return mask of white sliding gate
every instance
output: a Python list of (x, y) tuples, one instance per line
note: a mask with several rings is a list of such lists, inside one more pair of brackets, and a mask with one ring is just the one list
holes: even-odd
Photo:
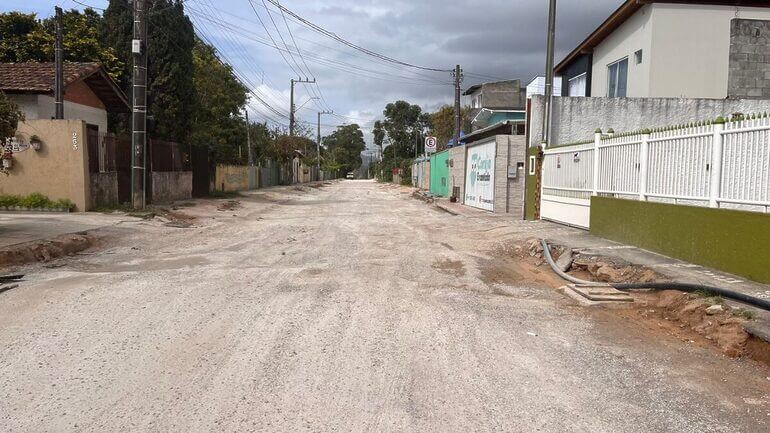
[(770, 117), (761, 117), (724, 123), (703, 124), (667, 130), (616, 136), (595, 134), (594, 141), (546, 149), (543, 164), (541, 206), (542, 218), (589, 229), (590, 219), (590, 196), (597, 195), (639, 200), (764, 212), (770, 212)]

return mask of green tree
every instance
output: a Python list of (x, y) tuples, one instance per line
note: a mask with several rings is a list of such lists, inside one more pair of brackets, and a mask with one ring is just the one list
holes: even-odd
[(154, 117), (156, 125), (152, 137), (182, 143), (187, 143), (191, 131), (193, 115), (197, 98), (193, 78), (194, 67), (193, 52), (195, 45), (195, 33), (191, 22), (184, 12), (183, 3), (179, 0), (155, 0), (148, 12), (149, 17), (148, 22), (148, 69), (149, 89), (148, 104), (149, 114)]
[(322, 142), (327, 151), (324, 162), (324, 169), (328, 171), (340, 171), (344, 173), (350, 172), (356, 170), (362, 164), (361, 153), (365, 148), (365, 142), (363, 137), (363, 133), (358, 124), (352, 124), (339, 127), (331, 134), (323, 138)]
[[(446, 149), (447, 143), (454, 137), (455, 123), (455, 111), (454, 106), (448, 105), (444, 105), (435, 112), (430, 115), (432, 124), (431, 134), (437, 138), (438, 146), (439, 150)], [(461, 109), (461, 131), (467, 133), (471, 131), (471, 108), (466, 106)]]
[(15, 102), (6, 96), (4, 92), (0, 91), (0, 142), (4, 142), (5, 138), (13, 137), (15, 134), (18, 126), (18, 122), (24, 120), (24, 116)]
[(40, 30), (41, 24), (37, 19), (35, 14), (26, 14), (18, 12), (9, 12), (0, 14), (0, 62), (17, 62), (38, 61), (43, 55), (40, 46), (29, 43), (30, 39), (30, 34)]
[[(0, 14), (0, 59), (4, 62), (50, 62), (54, 61), (55, 23), (53, 17), (38, 22), (34, 14), (23, 14), (16, 12)], [(103, 65), (112, 78), (119, 78), (124, 65), (117, 56), (115, 50), (103, 43), (99, 33), (102, 26), (102, 17), (90, 7), (81, 12), (75, 9), (63, 12), (63, 33), (64, 60), (74, 62), (97, 62)]]
[(101, 28), (101, 39), (105, 45), (111, 48), (122, 65), (121, 70), (115, 80), (126, 95), (131, 95), (131, 84), (133, 61), (131, 54), (131, 41), (133, 37), (133, 12), (128, 0), (110, 0), (108, 5), (103, 14), (103, 22)]
[(242, 162), (247, 155), (246, 142), (246, 124), (240, 115), (246, 103), (247, 89), (236, 79), (230, 66), (220, 61), (214, 48), (197, 39), (193, 52), (194, 70), (193, 79), (197, 98), (190, 136), (190, 143), (196, 146), (206, 146), (213, 150), (219, 162)]

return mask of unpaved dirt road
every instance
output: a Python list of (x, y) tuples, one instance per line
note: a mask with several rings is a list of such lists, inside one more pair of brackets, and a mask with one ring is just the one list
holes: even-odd
[[(214, 200), (181, 212), (197, 217), (194, 228), (172, 228), (153, 221), (117, 225), (107, 248), (54, 263), (56, 267), (30, 266), (28, 282), (0, 297), (0, 432), (248, 432), (770, 432), (770, 371), (751, 361), (737, 360), (576, 307), (549, 287), (551, 275), (524, 278), (495, 264), (491, 246), (504, 235), (484, 221), (452, 216), (411, 198), (403, 190), (370, 182), (346, 181), (319, 188), (265, 190), (240, 199), (241, 207), (218, 211)], [(511, 221), (526, 235), (537, 235), (543, 224)]]

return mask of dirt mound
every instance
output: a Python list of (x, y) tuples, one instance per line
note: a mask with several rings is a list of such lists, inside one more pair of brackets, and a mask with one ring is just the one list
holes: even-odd
[(17, 265), (34, 262), (45, 262), (60, 257), (73, 254), (84, 250), (93, 245), (97, 238), (86, 233), (61, 235), (48, 240), (30, 242), (14, 245), (0, 250), (0, 266)]
[(651, 319), (659, 323), (660, 327), (678, 329), (682, 331), (691, 331), (701, 336), (715, 345), (726, 355), (732, 357), (738, 357), (747, 353), (747, 343), (750, 335), (745, 331), (744, 326), (750, 314), (745, 309), (727, 306), (722, 298), (713, 296), (706, 293), (688, 294), (673, 290), (642, 293), (635, 294), (639, 303), (644, 306), (636, 312), (642, 319)]
[(219, 205), (218, 204), (217, 210), (220, 211), (231, 211), (240, 207), (241, 205), (240, 201), (236, 200), (229, 200)]

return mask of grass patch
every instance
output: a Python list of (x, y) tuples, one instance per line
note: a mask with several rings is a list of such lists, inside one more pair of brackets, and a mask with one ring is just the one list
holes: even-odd
[(755, 319), (757, 314), (753, 311), (741, 308), (735, 314), (740, 317), (742, 318), (750, 321)]
[(724, 304), (725, 300), (723, 297), (709, 290), (705, 289), (700, 289), (693, 292), (692, 293), (697, 296), (705, 299), (705, 301), (712, 305), (720, 304), (718, 305)]

